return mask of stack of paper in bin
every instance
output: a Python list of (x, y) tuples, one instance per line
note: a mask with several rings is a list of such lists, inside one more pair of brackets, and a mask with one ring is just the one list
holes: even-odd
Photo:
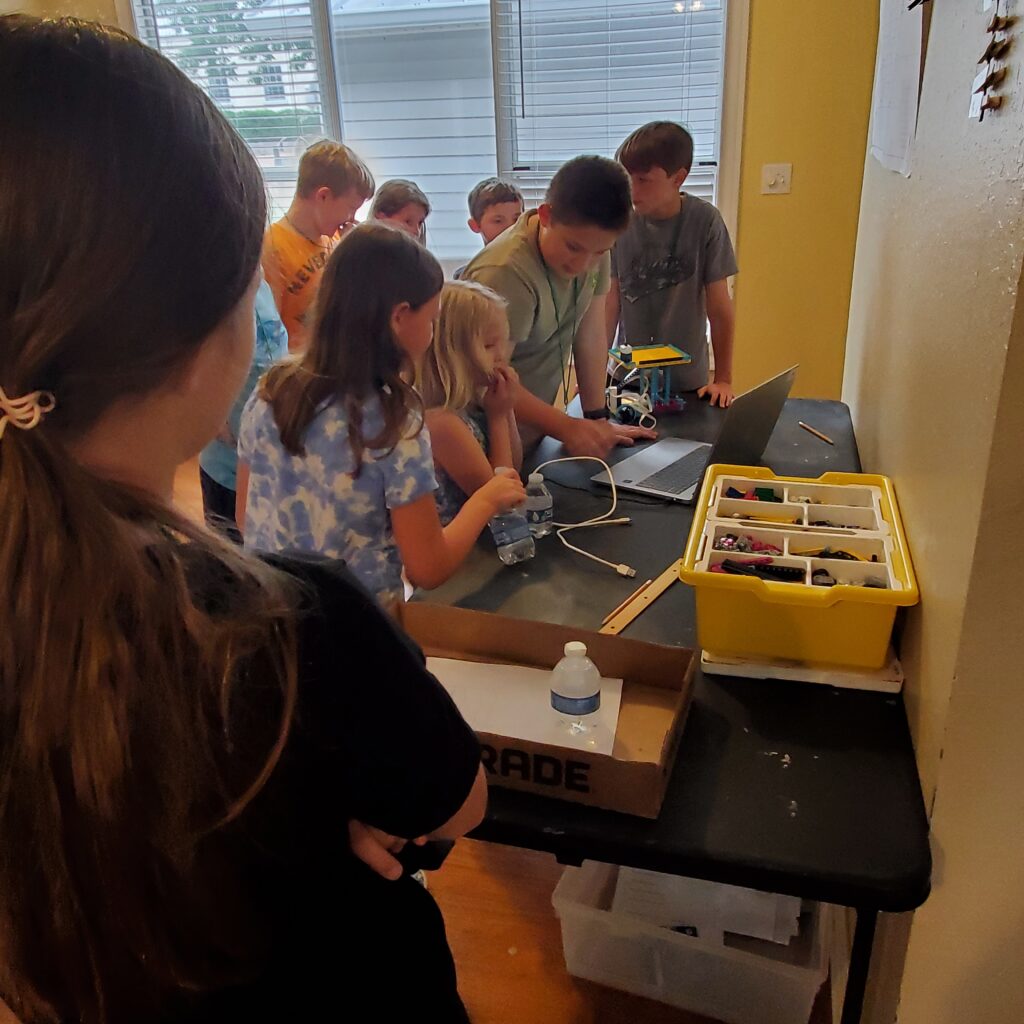
[(801, 898), (762, 892), (745, 888), (631, 868), (623, 867), (619, 869), (617, 884), (611, 908), (613, 912), (642, 918), (658, 925), (721, 943), (726, 931), (786, 945), (798, 934)]

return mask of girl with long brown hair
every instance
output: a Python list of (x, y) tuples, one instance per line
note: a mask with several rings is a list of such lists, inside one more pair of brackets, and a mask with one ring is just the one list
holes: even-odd
[(433, 496), (437, 488), (429, 435), (423, 427), (422, 401), (410, 383), (414, 363), (431, 347), (443, 279), (440, 266), (429, 252), (400, 230), (378, 223), (367, 223), (352, 230), (331, 254), (319, 288), (316, 315), (307, 352), (271, 369), (244, 411), (239, 439), (239, 504), (246, 545), (261, 551), (299, 550), (343, 559), (357, 577), (385, 606), (403, 598), (402, 567), (413, 584), (429, 588), (442, 584), (461, 564), (491, 517), (526, 499), (523, 486), (515, 472), (490, 477), (443, 528)]
[[(14, 14), (0, 17), (0, 616), (0, 998), (25, 1022), (262, 1021), (403, 1018), (425, 1011), (441, 1020), (465, 1021), (439, 911), (412, 879), (387, 880), (356, 857), (372, 835), (396, 851), (406, 839), (458, 836), (481, 820), (486, 794), (475, 739), (414, 650), (341, 567), (283, 557), (261, 564), (175, 512), (170, 502), (175, 469), (217, 433), (245, 376), (253, 346), (253, 294), (266, 213), (263, 183), (251, 154), (211, 103), (171, 63), (121, 32), (70, 19), (49, 22)], [(398, 961), (406, 984), (390, 985)]]

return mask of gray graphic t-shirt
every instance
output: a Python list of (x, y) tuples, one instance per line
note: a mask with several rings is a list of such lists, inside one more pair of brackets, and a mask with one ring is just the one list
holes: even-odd
[(705, 286), (728, 277), (738, 272), (730, 236), (718, 210), (706, 201), (685, 193), (678, 215), (661, 221), (634, 215), (626, 232), (621, 236), (612, 250), (611, 275), (618, 279), (620, 292), (620, 319), (617, 343), (628, 341), (631, 345), (673, 344), (691, 355), (691, 364), (673, 369), (673, 385), (676, 390), (693, 390), (707, 384), (709, 375)]

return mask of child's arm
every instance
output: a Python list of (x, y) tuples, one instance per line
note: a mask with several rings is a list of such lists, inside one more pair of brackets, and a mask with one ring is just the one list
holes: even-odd
[(521, 472), (523, 463), (523, 453), (521, 437), (514, 408), (509, 410), (506, 418), (508, 426), (512, 456), (512, 467)]
[(723, 407), (729, 406), (735, 397), (732, 384), (732, 368), (735, 316), (726, 278), (706, 284), (705, 290), (708, 318), (710, 322), (712, 347), (715, 360), (714, 381), (697, 391), (700, 397), (709, 397), (711, 406), (717, 404)]
[(239, 460), (237, 464), (236, 481), (235, 519), (237, 528), (240, 533), (244, 533), (248, 487), (249, 483), (250, 471), (248, 463)]
[(523, 502), (526, 496), (524, 487), (516, 474), (511, 471), (506, 475), (495, 475), (482, 487), (471, 494), (463, 508), (447, 527), (441, 528), (434, 494), (425, 495), (408, 504), (390, 508), (394, 535), (409, 580), (415, 586), (430, 589), (441, 585), (457, 570), (472, 548), (481, 532), (493, 516)]
[(605, 409), (605, 388), (607, 377), (608, 351), (605, 315), (606, 304), (604, 295), (595, 295), (580, 322), (573, 344), (573, 352), (581, 405), (584, 412)]
[(605, 319), (608, 343), (610, 349), (614, 344), (620, 317), (620, 293), (618, 277), (611, 277), (609, 291), (605, 297)]
[(434, 461), (459, 487), (467, 495), (473, 494), (491, 480), (494, 475), (494, 469), (500, 466), (510, 467), (511, 455), (507, 455), (506, 461), (493, 462), (494, 449), (494, 436), (490, 436), (492, 457), (490, 462), (468, 425), (456, 414), (446, 409), (433, 409), (426, 412), (426, 423), (430, 436)]
[[(523, 455), (522, 444), (515, 408), (523, 389), (518, 374), (515, 369), (507, 365), (502, 365), (497, 371), (509, 386), (509, 403), (505, 418), (505, 426), (508, 432), (509, 440), (509, 452), (511, 459), (510, 465), (518, 471), (522, 470)], [(490, 460), (494, 465), (494, 457)]]

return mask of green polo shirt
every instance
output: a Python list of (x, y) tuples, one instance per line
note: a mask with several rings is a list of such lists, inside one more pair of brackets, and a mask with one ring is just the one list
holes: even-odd
[(608, 293), (610, 278), (610, 254), (602, 256), (596, 268), (573, 279), (566, 279), (547, 268), (541, 256), (538, 243), (539, 218), (535, 209), (524, 212), (515, 224), (482, 250), (467, 266), (462, 277), (490, 287), (506, 300), (511, 342), (514, 346), (512, 362), (525, 388), (550, 405), (560, 394), (567, 376), (572, 347), (579, 324), (595, 296)]

